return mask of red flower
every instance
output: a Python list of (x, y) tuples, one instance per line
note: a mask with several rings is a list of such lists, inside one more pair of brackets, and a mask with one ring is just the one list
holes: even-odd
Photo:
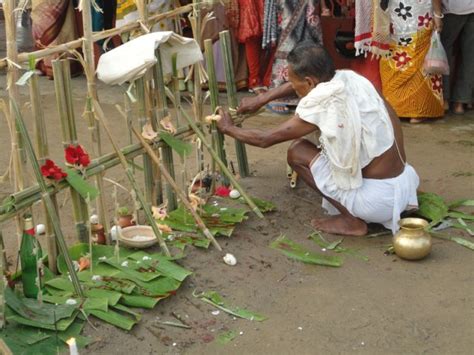
[(422, 27), (429, 28), (432, 18), (429, 14), (430, 13), (427, 13), (423, 16), (418, 16), (418, 27)]
[(432, 88), (433, 90), (439, 92), (437, 93), (441, 93), (442, 89), (442, 76), (440, 75), (436, 75), (431, 78), (432, 86)]
[(85, 150), (79, 145), (75, 146), (73, 145), (69, 145), (65, 150), (65, 158), (67, 163), (75, 165), (79, 165), (83, 167), (87, 167), (90, 163), (90, 159), (89, 156)]
[(228, 197), (231, 190), (230, 188), (224, 186), (220, 186), (216, 188), (215, 195), (222, 197)]
[(54, 179), (55, 181), (59, 181), (67, 176), (67, 173), (63, 172), (60, 167), (59, 167), (51, 160), (47, 159), (42, 167), (41, 165), (41, 171), (42, 175), (50, 179)]
[(392, 57), (396, 62), (396, 64), (397, 68), (406, 65), (411, 59), (411, 57), (409, 57), (407, 52), (403, 51), (405, 52), (396, 52), (394, 56)]

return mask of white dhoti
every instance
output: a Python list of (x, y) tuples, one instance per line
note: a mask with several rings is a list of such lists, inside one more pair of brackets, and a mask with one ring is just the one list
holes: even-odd
[[(413, 167), (407, 164), (401, 174), (395, 178), (383, 179), (373, 179), (363, 178), (362, 186), (355, 189), (344, 190), (337, 187), (331, 177), (331, 172), (329, 162), (326, 156), (321, 153), (311, 166), (311, 171), (315, 181), (316, 185), (322, 194), (338, 202), (342, 205), (354, 216), (363, 220), (368, 223), (378, 223), (383, 225), (388, 229), (395, 233), (399, 230), (398, 221), (399, 223), (401, 213), (406, 210), (418, 207), (417, 195), (416, 191), (419, 184), (419, 178)], [(322, 206), (330, 215), (335, 215), (340, 213), (329, 201), (323, 198)]]

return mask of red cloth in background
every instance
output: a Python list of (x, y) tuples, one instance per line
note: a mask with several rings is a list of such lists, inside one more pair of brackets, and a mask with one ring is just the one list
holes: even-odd
[(239, 42), (244, 43), (253, 37), (257, 37), (261, 38), (263, 34), (263, 20), (264, 4), (264, 0), (239, 0), (239, 29), (237, 34), (237, 38)]
[(269, 56), (272, 58), (265, 58), (269, 55), (266, 51), (261, 48), (261, 37), (255, 37), (248, 39), (245, 43), (245, 48), (248, 68), (249, 70), (248, 87), (252, 88), (270, 85), (272, 64), (273, 60), (272, 55)]
[(366, 57), (358, 57), (350, 62), (350, 69), (351, 69), (368, 79), (375, 87), (379, 92), (382, 92), (382, 87), (379, 66), (379, 59), (372, 59), (370, 54)]

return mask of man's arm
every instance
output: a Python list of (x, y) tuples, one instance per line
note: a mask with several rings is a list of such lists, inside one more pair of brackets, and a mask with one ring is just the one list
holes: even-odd
[(295, 92), (291, 84), (288, 82), (280, 86), (272, 89), (264, 93), (251, 97), (244, 97), (241, 101), (237, 111), (238, 114), (252, 113), (258, 111), (261, 107), (274, 100), (290, 96), (291, 95), (295, 95)]
[(278, 143), (295, 139), (300, 138), (318, 129), (316, 126), (301, 119), (296, 115), (294, 116), (277, 127), (266, 131), (259, 129), (248, 129), (235, 126), (228, 112), (220, 110), (221, 119), (217, 123), (217, 127), (222, 133), (230, 136), (244, 143), (263, 148), (269, 147)]

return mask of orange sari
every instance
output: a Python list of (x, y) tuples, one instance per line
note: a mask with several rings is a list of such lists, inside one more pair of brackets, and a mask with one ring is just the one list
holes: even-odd
[[(383, 93), (387, 100), (393, 107), (399, 117), (416, 118), (438, 118), (444, 115), (442, 88), (442, 76), (425, 74), (423, 70), (423, 64), (425, 56), (430, 47), (432, 30), (431, 1), (404, 0), (405, 8), (401, 8), (402, 3), (397, 2), (390, 8), (393, 30), (389, 56), (380, 60), (380, 70)], [(408, 21), (412, 21), (413, 31), (409, 33), (410, 24), (406, 25)], [(402, 28), (404, 33), (396, 31)], [(402, 16), (410, 13), (411, 16)]]

